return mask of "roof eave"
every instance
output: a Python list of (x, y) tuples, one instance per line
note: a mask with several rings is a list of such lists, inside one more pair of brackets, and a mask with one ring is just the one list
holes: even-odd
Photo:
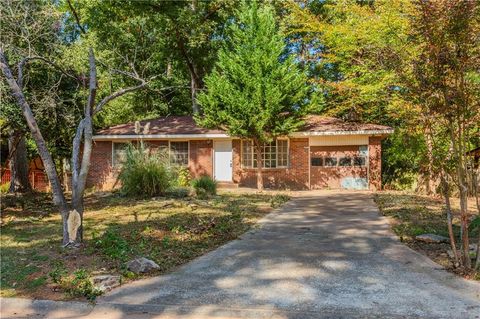
[(131, 140), (150, 139), (148, 140), (157, 139), (194, 139), (205, 138), (209, 139), (214, 138), (228, 138), (229, 135), (222, 133), (214, 134), (216, 133), (206, 133), (202, 134), (151, 134), (145, 135), (141, 134), (125, 135), (119, 134), (97, 135), (93, 135), (93, 140), (101, 141), (102, 140)]
[(313, 131), (295, 132), (289, 135), (289, 136), (294, 137), (305, 137), (326, 136), (334, 136), (343, 135), (341, 136), (350, 135), (386, 135), (391, 134), (395, 131), (392, 129), (384, 129), (380, 130), (367, 130), (345, 131)]

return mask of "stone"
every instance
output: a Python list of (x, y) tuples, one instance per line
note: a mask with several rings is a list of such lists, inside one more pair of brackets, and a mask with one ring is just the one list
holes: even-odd
[(449, 242), (449, 238), (442, 236), (434, 234), (423, 234), (415, 237), (416, 239), (417, 240), (428, 243), (447, 243)]
[(121, 283), (121, 278), (120, 276), (110, 275), (99, 275), (92, 278), (92, 282), (95, 287), (103, 292), (106, 292), (120, 285)]
[(131, 271), (136, 274), (145, 273), (149, 272), (153, 270), (159, 269), (160, 267), (153, 261), (144, 257), (141, 257), (136, 259), (132, 260), (127, 263), (127, 269)]

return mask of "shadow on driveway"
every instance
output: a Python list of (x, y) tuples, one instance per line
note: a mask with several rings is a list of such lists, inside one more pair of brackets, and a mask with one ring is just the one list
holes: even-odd
[(369, 193), (353, 192), (331, 192), (307, 192), (293, 199), (279, 210), (265, 217), (256, 228), (234, 241), (193, 261), (171, 274), (139, 281), (123, 286), (100, 298), (89, 317), (116, 318), (299, 318), (480, 318), (480, 284), (467, 281), (445, 271), (438, 265), (400, 243), (392, 234), (386, 221), (379, 213)]

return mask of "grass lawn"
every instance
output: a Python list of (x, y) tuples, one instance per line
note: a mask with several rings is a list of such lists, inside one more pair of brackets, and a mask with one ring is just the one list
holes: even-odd
[(288, 200), (288, 196), (264, 194), (245, 194), (224, 192), (207, 200), (200, 200), (191, 198), (177, 199), (160, 198), (143, 200), (121, 197), (115, 194), (89, 195), (86, 199), (86, 209), (84, 217), (84, 245), (77, 249), (62, 249), (61, 244), (61, 222), (59, 214), (52, 205), (50, 196), (46, 194), (36, 194), (23, 197), (3, 196), (1, 216), (1, 296), (14, 296), (60, 300), (65, 299), (93, 297), (86, 284), (91, 275), (104, 274), (122, 275), (123, 282), (140, 278), (125, 269), (125, 262), (133, 258), (142, 256), (153, 260), (160, 266), (160, 270), (148, 275), (152, 276), (171, 271), (177, 267), (237, 237), (255, 224), (256, 221), (276, 207)]
[[(467, 271), (453, 266), (453, 261), (446, 252), (451, 248), (449, 243), (442, 243), (438, 244), (421, 242), (415, 239), (415, 236), (427, 233), (432, 233), (448, 237), (448, 233), (444, 201), (440, 198), (436, 198), (408, 193), (391, 191), (380, 192), (375, 194), (375, 201), (383, 215), (388, 217), (394, 231), (405, 244), (427, 256), (450, 271), (472, 279), (480, 280), (480, 273)], [(458, 218), (459, 212), (459, 205), (458, 200), (452, 198), (452, 205), (454, 216), (454, 230), (457, 241), (457, 248), (459, 248), (460, 226), (460, 222)], [(478, 214), (473, 199), (469, 201), (469, 211), (472, 216)], [(477, 243), (478, 230), (470, 230), (470, 237), (471, 243)]]

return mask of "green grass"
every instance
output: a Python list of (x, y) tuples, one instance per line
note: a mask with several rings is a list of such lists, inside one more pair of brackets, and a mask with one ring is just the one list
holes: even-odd
[[(125, 198), (114, 194), (104, 197), (89, 196), (86, 200), (86, 209), (84, 219), (84, 245), (77, 249), (61, 249), (61, 221), (59, 215), (51, 204), (50, 195), (38, 194), (23, 198), (2, 198), (1, 261), (0, 295), (58, 299), (78, 298), (84, 291), (84, 296), (91, 297), (95, 295), (84, 281), (84, 277), (103, 273), (123, 275), (125, 281), (139, 278), (125, 269), (125, 262), (140, 255), (149, 258), (160, 264), (160, 271), (148, 275), (156, 275), (171, 271), (177, 267), (241, 235), (274, 207), (282, 205), (289, 198), (283, 195), (222, 193), (203, 200), (189, 198), (173, 199), (163, 198), (158, 200)], [(76, 279), (80, 283), (73, 287), (62, 286), (62, 282), (71, 282)], [(172, 205), (165, 206), (167, 200)]]

